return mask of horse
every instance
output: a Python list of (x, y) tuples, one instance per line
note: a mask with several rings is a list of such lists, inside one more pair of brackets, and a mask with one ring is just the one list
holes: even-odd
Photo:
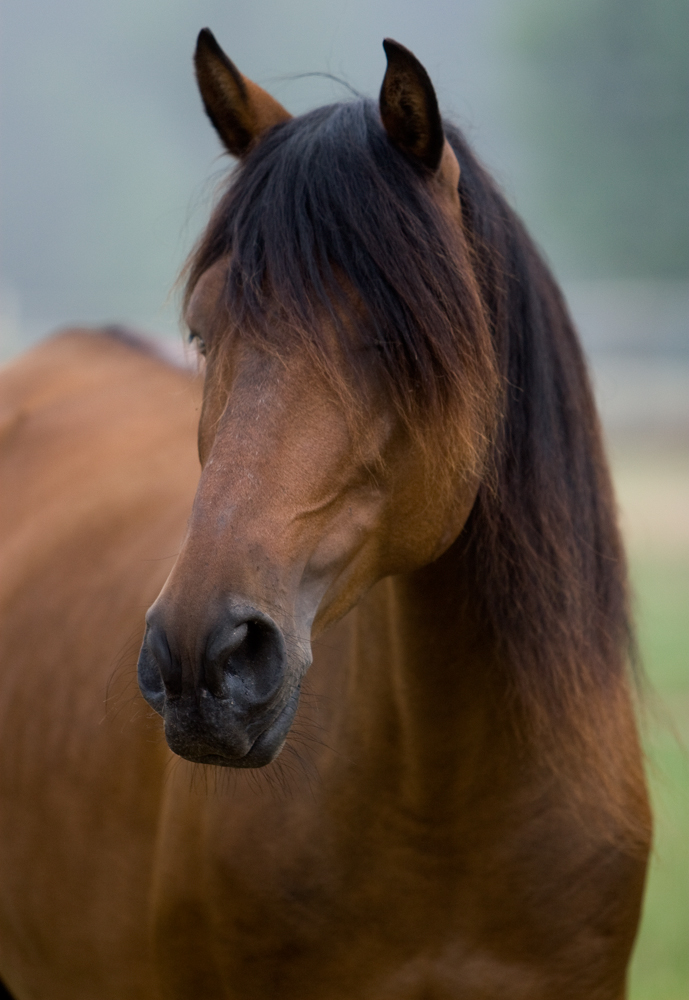
[(127, 331), (68, 329), (11, 364), (4, 373), (2, 577), (0, 976), (16, 1000), (227, 1000), (562, 1000), (621, 1000), (639, 915), (652, 825), (634, 716), (633, 636), (615, 504), (586, 366), (561, 293), (530, 237), (456, 127), (441, 118), (432, 82), (414, 54), (390, 39), (379, 102), (356, 98), (293, 117), (264, 90), (242, 75), (205, 28), (198, 37), (194, 64), (204, 107), (226, 150), (239, 160), (185, 269), (184, 310), (199, 369), (176, 366)]

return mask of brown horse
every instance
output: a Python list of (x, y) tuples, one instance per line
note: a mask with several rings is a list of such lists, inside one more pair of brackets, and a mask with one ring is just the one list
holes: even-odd
[[(186, 318), (205, 365), (204, 382), (120, 334), (67, 331), (9, 367), (4, 376), (0, 820), (0, 974), (17, 1000), (221, 1000), (451, 1000), (620, 1000), (638, 919), (651, 829), (627, 673), (630, 643), (624, 564), (600, 434), (582, 356), (558, 288), (520, 224), (455, 129), (442, 123), (432, 85), (414, 55), (391, 41), (380, 100), (338, 104), (295, 118), (239, 72), (204, 30), (195, 59), (206, 110), (227, 149), (242, 160), (187, 268)], [(192, 441), (198, 423), (200, 481)]]

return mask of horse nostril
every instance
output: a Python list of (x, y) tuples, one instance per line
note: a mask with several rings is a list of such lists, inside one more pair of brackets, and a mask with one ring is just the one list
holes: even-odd
[[(246, 621), (232, 627), (229, 635), (223, 630), (223, 641), (219, 650), (213, 650), (212, 656), (209, 656), (205, 663), (204, 675), (205, 685), (210, 694), (217, 698), (228, 698), (226, 675), (232, 658), (238, 653), (245, 642), (249, 633), (250, 623)], [(242, 660), (247, 658), (243, 655)]]
[(166, 683), (165, 675), (172, 672), (172, 664), (167, 643), (157, 635), (157, 630), (147, 627), (140, 652), (137, 667), (138, 681), (141, 692), (148, 704), (161, 714), (164, 708)]
[(214, 697), (228, 699), (244, 707), (259, 706), (269, 700), (282, 680), (285, 664), (284, 641), (278, 628), (268, 617), (257, 614), (228, 628), (226, 624), (212, 645), (205, 663), (204, 678), (206, 688)]
[(222, 653), (227, 657), (231, 656), (242, 644), (245, 640), (249, 631), (249, 622), (244, 622), (235, 627), (229, 640)]
[(182, 675), (181, 666), (177, 659), (172, 656), (168, 643), (165, 630), (149, 623), (146, 630), (139, 659), (139, 683), (142, 688), (157, 694), (162, 693), (175, 697), (182, 694)]

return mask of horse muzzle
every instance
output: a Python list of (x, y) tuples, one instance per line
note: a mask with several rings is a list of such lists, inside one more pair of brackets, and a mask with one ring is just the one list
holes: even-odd
[(188, 648), (178, 630), (164, 626), (159, 608), (154, 605), (147, 617), (148, 622), (138, 662), (139, 686), (145, 701), (164, 718), (166, 741), (175, 753), (194, 762), (241, 768), (260, 767), (270, 763), (280, 752), (294, 717), (299, 699), (300, 681), (308, 663), (291, 667), (282, 631), (268, 615), (248, 605), (234, 605), (225, 609), (202, 643), (194, 642), (195, 654), (181, 655), (179, 649)]

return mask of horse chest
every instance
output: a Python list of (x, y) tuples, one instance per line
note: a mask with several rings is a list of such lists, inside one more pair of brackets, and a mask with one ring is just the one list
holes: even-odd
[[(532, 955), (516, 962), (504, 937), (497, 950), (488, 926), (500, 913), (500, 886), (493, 877), (468, 870), (470, 862), (456, 849), (450, 857), (447, 847), (420, 852), (418, 839), (402, 834), (377, 838), (369, 831), (346, 838), (340, 829), (338, 839), (292, 803), (264, 813), (240, 798), (231, 817), (220, 801), (204, 815), (192, 806), (186, 813), (186, 834), (179, 813), (162, 844), (158, 863), (155, 911), (158, 973), (171, 999), (197, 995), (239, 998), (279, 996), (285, 1000), (350, 1000), (500, 996), (510, 1000), (551, 995), (538, 984), (547, 982), (551, 969)], [(529, 924), (532, 916), (524, 911), (523, 924)]]

